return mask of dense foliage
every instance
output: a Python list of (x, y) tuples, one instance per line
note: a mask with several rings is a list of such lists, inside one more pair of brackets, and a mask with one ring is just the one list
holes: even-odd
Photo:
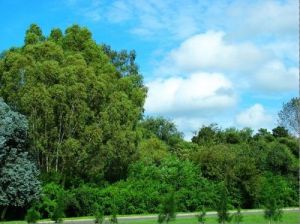
[[(76, 25), (67, 28), (64, 33), (58, 29), (53, 29), (48, 37), (44, 36), (38, 25), (31, 25), (26, 32), (24, 47), (10, 49), (2, 53), (0, 59), (0, 95), (9, 106), (18, 112), (12, 112), (6, 104), (1, 101), (1, 112), (0, 146), (1, 174), (0, 209), (8, 208), (12, 210), (12, 206), (21, 206), (24, 210), (28, 209), (27, 218), (34, 221), (38, 215), (58, 221), (65, 216), (95, 216), (99, 224), (105, 215), (153, 213), (161, 213), (161, 217), (170, 217), (178, 211), (218, 210), (220, 223), (229, 220), (228, 209), (239, 208), (265, 208), (268, 219), (277, 220), (282, 207), (298, 205), (299, 194), (298, 170), (299, 166), (297, 138), (284, 127), (280, 126), (271, 131), (261, 128), (255, 134), (249, 127), (241, 130), (233, 128), (223, 129), (214, 124), (202, 127), (196, 132), (191, 141), (185, 141), (173, 122), (164, 118), (143, 117), (143, 107), (146, 94), (146, 89), (135, 61), (135, 52), (115, 51), (106, 45), (99, 45), (93, 40), (90, 31)], [(33, 194), (18, 204), (14, 204), (4, 187), (3, 181), (10, 179), (14, 187), (27, 191), (17, 185), (23, 177), (22, 185), (38, 189), (36, 165), (40, 171), (39, 179), (42, 183), (42, 195)], [(168, 207), (165, 201), (172, 201), (173, 205)], [(13, 172), (5, 171), (13, 166)], [(12, 159), (3, 158), (4, 154)], [(16, 178), (6, 177), (13, 174)]]
[(27, 206), (31, 202), (39, 198), (40, 188), (40, 183), (37, 178), (38, 176), (38, 171), (34, 163), (30, 159), (26, 151), (27, 147), (26, 143), (27, 121), (24, 116), (16, 112), (12, 111), (10, 107), (0, 98), (0, 207), (2, 208), (1, 219), (4, 219), (8, 206), (21, 207)]

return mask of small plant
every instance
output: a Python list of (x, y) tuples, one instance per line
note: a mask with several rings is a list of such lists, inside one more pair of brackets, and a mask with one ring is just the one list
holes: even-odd
[(104, 215), (103, 210), (96, 202), (93, 207), (94, 207), (94, 213), (95, 219), (95, 223), (99, 224), (103, 224), (104, 222)]
[(219, 199), (217, 203), (216, 208), (218, 216), (218, 222), (222, 224), (224, 224), (231, 221), (231, 217), (228, 211), (229, 211), (230, 202), (229, 201), (228, 191), (225, 184), (222, 184), (220, 190), (219, 195)]
[(237, 212), (233, 214), (232, 219), (233, 217), (233, 222), (236, 224), (240, 224), (243, 220), (243, 218), (240, 207), (238, 207)]
[(175, 220), (176, 216), (176, 205), (174, 192), (169, 193), (171, 194), (167, 194), (162, 203), (160, 207), (160, 212), (158, 218), (158, 222), (161, 223), (168, 223), (171, 221)]
[(273, 220), (274, 222), (281, 221), (283, 212), (281, 208), (276, 204), (276, 200), (274, 199), (270, 199), (271, 204), (270, 202), (267, 206), (266, 205), (264, 217), (269, 221), (269, 224), (271, 224)]
[(117, 216), (117, 209), (115, 205), (113, 203), (112, 210), (112, 214), (111, 215), (110, 222), (108, 223), (113, 224), (117, 224), (118, 223)]
[(40, 211), (35, 210), (37, 209), (33, 207), (29, 209), (28, 209), (27, 213), (25, 217), (25, 220), (28, 221), (26, 222), (30, 224), (37, 223), (37, 222), (41, 217), (40, 213), (38, 212)]
[(111, 217), (110, 222), (112, 224), (117, 224), (118, 222), (117, 218), (117, 214), (114, 212)]
[(204, 208), (203, 207), (199, 215), (196, 215), (196, 216), (198, 220), (199, 224), (205, 224), (206, 218), (205, 220), (206, 212)]

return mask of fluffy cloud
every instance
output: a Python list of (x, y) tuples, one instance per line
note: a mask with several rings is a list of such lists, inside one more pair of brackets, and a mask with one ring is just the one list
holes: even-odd
[(263, 66), (257, 73), (255, 79), (257, 86), (261, 88), (262, 90), (266, 91), (275, 92), (282, 91), (282, 92), (286, 91), (297, 90), (299, 86), (298, 79), (299, 81), (299, 69), (295, 67), (287, 68), (286, 68), (282, 62), (278, 61), (271, 61)]
[(192, 36), (183, 42), (180, 47), (171, 51), (167, 59), (171, 63), (177, 65), (179, 70), (190, 72), (200, 70), (215, 70), (219, 71), (230, 70), (243, 71), (251, 69), (260, 65), (265, 61), (266, 55), (255, 46), (249, 43), (235, 44), (228, 43), (224, 39), (226, 33), (222, 32), (209, 31), (205, 33)]
[(231, 107), (236, 103), (236, 99), (231, 82), (227, 79), (226, 79), (224, 75), (215, 73), (210, 74), (208, 73), (194, 73), (186, 78), (178, 77), (174, 77), (163, 79), (158, 79), (148, 83), (147, 85), (149, 89), (148, 95), (145, 106), (147, 113), (174, 116), (190, 116), (194, 117), (205, 116), (205, 114), (219, 113), (219, 110)]
[[(273, 52), (270, 46), (259, 46), (249, 43), (236, 43), (228, 41), (224, 32), (209, 31), (205, 33), (194, 35), (181, 43), (179, 47), (170, 51), (157, 69), (156, 74), (170, 76), (174, 74), (187, 74), (195, 72), (217, 72), (226, 74), (227, 78), (235, 81), (236, 87), (243, 91), (248, 89), (276, 94), (280, 91), (293, 91), (297, 89), (298, 85), (298, 69), (293, 66), (288, 67), (284, 64), (284, 60), (280, 60), (279, 52)], [(282, 45), (283, 48), (289, 45)]]
[(260, 104), (256, 104), (249, 108), (248, 108), (240, 113), (236, 116), (236, 123), (241, 127), (249, 127), (255, 129), (261, 128), (263, 127), (268, 128), (272, 126), (274, 124), (272, 116), (265, 111), (264, 107)]

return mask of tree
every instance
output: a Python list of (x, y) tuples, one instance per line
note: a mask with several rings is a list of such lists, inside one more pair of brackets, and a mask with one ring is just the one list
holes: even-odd
[(148, 117), (140, 123), (140, 125), (144, 130), (144, 138), (149, 138), (154, 135), (155, 136), (166, 143), (168, 145), (172, 147), (181, 140), (183, 135), (182, 133), (178, 131), (176, 126), (173, 122), (162, 117), (155, 118), (149, 117)]
[(136, 64), (134, 53), (118, 52), (105, 50), (103, 46), (96, 43), (92, 38), (91, 32), (86, 28), (74, 25), (66, 29), (64, 36), (59, 29), (53, 29), (48, 37), (44, 37), (40, 28), (36, 25), (31, 25), (26, 34), (24, 46), (6, 51), (0, 61), (0, 94), (4, 100), (23, 114), (27, 116), (29, 123), (28, 135), (30, 140), (30, 151), (38, 159), (38, 165), (42, 172), (51, 175), (56, 172), (62, 174), (62, 182), (68, 185), (75, 178), (96, 182), (103, 181), (104, 176), (108, 181), (113, 182), (126, 177), (128, 165), (136, 159), (137, 146), (140, 138), (137, 129), (137, 125), (142, 116), (146, 90)]
[(202, 145), (209, 146), (220, 142), (220, 131), (221, 131), (217, 126), (216, 124), (212, 124), (208, 126), (203, 126), (199, 129), (198, 133), (195, 133), (195, 136), (192, 137), (192, 142), (199, 144), (197, 145)]
[(26, 153), (27, 145), (27, 121), (25, 117), (17, 112), (12, 111), (10, 107), (0, 98), (0, 205), (3, 209), (1, 215), (1, 220), (4, 219), (7, 210), (9, 206), (23, 207), (27, 205), (31, 202), (39, 198), (40, 188), (40, 183), (37, 178), (39, 173), (34, 163), (30, 160), (27, 151)]
[(148, 139), (143, 139), (140, 143), (138, 147), (138, 151), (139, 159), (145, 162), (146, 163), (150, 163), (154, 162), (158, 164), (160, 163), (162, 159), (163, 159), (169, 155), (168, 150), (168, 146), (162, 141), (156, 137), (152, 137)]
[(272, 128), (272, 132), (273, 136), (277, 138), (282, 137), (288, 137), (289, 135), (288, 130), (285, 128), (281, 126), (279, 126), (277, 127), (273, 129)]
[(168, 223), (171, 221), (175, 220), (176, 216), (176, 205), (175, 196), (174, 192), (170, 192), (172, 193), (169, 193), (165, 196), (161, 205), (159, 214), (158, 218), (158, 222), (161, 223)]
[(294, 98), (293, 98), (288, 102), (283, 104), (281, 111), (278, 114), (278, 121), (279, 125), (286, 128), (292, 134), (296, 136), (300, 136), (299, 124), (300, 120), (300, 99), (296, 97)]

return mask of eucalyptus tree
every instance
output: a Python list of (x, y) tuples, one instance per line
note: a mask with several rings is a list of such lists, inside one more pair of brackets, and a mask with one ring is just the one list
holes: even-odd
[(29, 125), (30, 150), (36, 157), (43, 173), (61, 173), (66, 178), (76, 176), (87, 179), (100, 180), (104, 177), (110, 181), (115, 181), (126, 175), (128, 165), (135, 157), (139, 137), (136, 127), (139, 120), (142, 116), (146, 90), (143, 84), (142, 78), (135, 63), (135, 53), (116, 52), (96, 43), (92, 38), (91, 32), (86, 28), (74, 25), (66, 29), (64, 33), (59, 29), (53, 29), (48, 37), (44, 36), (41, 29), (36, 25), (31, 25), (26, 32), (24, 47), (7, 50), (0, 59), (0, 93), (6, 102), (28, 117)]

